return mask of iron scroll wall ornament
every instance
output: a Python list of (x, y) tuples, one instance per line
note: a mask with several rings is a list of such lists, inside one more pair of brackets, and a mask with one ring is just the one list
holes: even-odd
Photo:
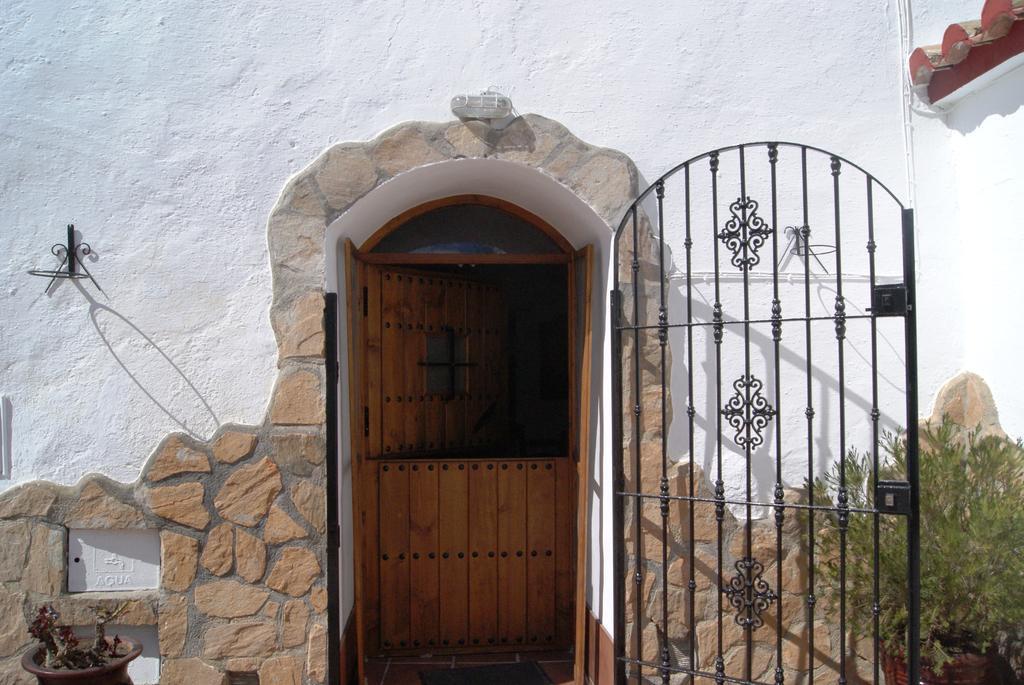
[(73, 224), (67, 224), (67, 244), (54, 244), (51, 248), (51, 253), (62, 260), (56, 270), (33, 269), (28, 271), (30, 275), (50, 278), (44, 292), (48, 292), (57, 279), (81, 279), (88, 278), (99, 291), (103, 292), (83, 262), (83, 258), (89, 256), (92, 252), (91, 246), (86, 242), (76, 243), (75, 228)]
[[(792, 143), (756, 142), (706, 152), (676, 166), (645, 189), (625, 211), (614, 240), (611, 303), (614, 500), (615, 683), (668, 683), (682, 675), (693, 681), (750, 685), (850, 681), (854, 675), (850, 652), (846, 536), (852, 521), (866, 517), (874, 529), (872, 606), (879, 606), (879, 524), (894, 515), (907, 517), (907, 662), (910, 683), (920, 679), (920, 540), (918, 514), (918, 420), (913, 215), (887, 187), (858, 165), (817, 147)], [(865, 435), (876, 472), (879, 464), (882, 416), (907, 426), (907, 480), (886, 485), (901, 494), (900, 507), (851, 508), (846, 480), (847, 433)], [(903, 388), (882, 396), (880, 380), (894, 375), (879, 363), (880, 317), (903, 317)], [(824, 518), (836, 521), (841, 538), (836, 591), (825, 593), (825, 579), (815, 576), (815, 548)], [(829, 499), (786, 497), (801, 470), (812, 483), (824, 462), (835, 459), (841, 477)], [(826, 616), (819, 598), (827, 594), (837, 602), (835, 642), (815, 645), (814, 631), (801, 631)], [(847, 353), (862, 343), (869, 370), (856, 387), (847, 378)], [(880, 611), (873, 616), (873, 685), (881, 684)], [(811, 218), (834, 230), (834, 237), (811, 244)], [(798, 656), (788, 656), (783, 643), (795, 634), (807, 637)], [(781, 611), (783, 595), (802, 597), (804, 611)], [(779, 213), (801, 210), (797, 225), (785, 229)], [(889, 277), (901, 271), (902, 283), (878, 284), (880, 263)], [(683, 238), (669, 264), (666, 235)], [(679, 303), (669, 299), (668, 274), (679, 284)], [(786, 554), (786, 545), (802, 537), (804, 554)], [(768, 512), (754, 538), (755, 513)], [(835, 391), (826, 400), (819, 389), (824, 381)], [(669, 449), (670, 431), (686, 443)], [(755, 657), (771, 646), (771, 664)], [(694, 610), (704, 597), (709, 609), (704, 615)], [(730, 622), (742, 627), (741, 638), (726, 628)], [(697, 546), (696, 512), (704, 536)], [(855, 278), (843, 269), (863, 265)], [(765, 459), (774, 467), (766, 483)], [(820, 290), (833, 291), (826, 306)], [(785, 274), (782, 256), (793, 258)], [(771, 621), (775, 629), (757, 630)]]

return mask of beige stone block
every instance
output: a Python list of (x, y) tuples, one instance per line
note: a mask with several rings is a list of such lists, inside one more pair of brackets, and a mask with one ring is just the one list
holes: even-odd
[(480, 121), (455, 122), (446, 129), (444, 134), (445, 138), (452, 147), (456, 155), (460, 155), (469, 158), (481, 158), (493, 151), (493, 147), (488, 141), (489, 137), (493, 135), (491, 128), (485, 123)]
[(180, 656), (184, 651), (188, 625), (188, 596), (179, 594), (167, 595), (161, 602), (159, 609), (158, 630), (160, 656), (167, 657)]
[(52, 485), (44, 483), (28, 483), (21, 486), (9, 489), (0, 495), (0, 519), (4, 519), (20, 517), (47, 517), (50, 513), (57, 497)]
[(214, 504), (218, 512), (225, 518), (239, 525), (250, 527), (257, 525), (267, 513), (273, 500), (282, 489), (282, 482), (277, 465), (267, 457), (254, 464), (246, 465), (236, 468), (228, 477), (215, 498)]
[(269, 544), (278, 544), (292, 540), (304, 538), (308, 535), (306, 529), (289, 516), (284, 510), (275, 505), (271, 509), (264, 527), (263, 534), (264, 541)]
[(203, 655), (209, 658), (220, 659), (231, 657), (242, 657), (271, 656), (276, 650), (276, 629), (274, 625), (266, 622), (235, 622), (227, 624), (210, 625), (203, 636)]
[(293, 503), (298, 511), (313, 528), (320, 534), (324, 534), (326, 530), (326, 493), (324, 488), (320, 487), (309, 481), (300, 481), (291, 487), (290, 494)]
[(308, 676), (314, 681), (318, 683), (323, 683), (326, 675), (326, 655), (327, 649), (326, 630), (324, 626), (320, 624), (315, 624), (311, 630), (308, 645), (306, 669)]
[(314, 178), (329, 206), (336, 210), (344, 210), (357, 199), (372, 189), (377, 184), (377, 172), (373, 162), (362, 146), (337, 145), (328, 150), (324, 164), (315, 174)]
[(535, 115), (526, 115), (515, 120), (502, 132), (495, 142), (494, 146), (498, 157), (503, 159), (541, 167), (558, 145), (576, 138), (563, 126), (552, 120)]
[(230, 658), (225, 660), (225, 669), (230, 673), (256, 673), (262, 660), (257, 657), (240, 657), (236, 658)]
[(617, 219), (617, 215), (630, 201), (632, 195), (633, 179), (629, 164), (623, 156), (601, 151), (593, 156), (573, 173), (568, 183), (571, 188), (606, 221), (610, 223)]
[(149, 482), (157, 482), (182, 473), (209, 473), (211, 469), (208, 457), (203, 453), (187, 445), (179, 435), (172, 435), (162, 446), (149, 466), (146, 477)]
[(227, 685), (227, 676), (214, 667), (196, 658), (187, 658), (183, 659), (168, 659), (161, 666), (161, 682), (170, 684), (195, 685)]
[(321, 290), (307, 292), (299, 296), (291, 303), (275, 309), (272, 319), (272, 324), (277, 336), (280, 358), (324, 357), (324, 299)]
[(236, 529), (235, 534), (235, 555), (236, 573), (250, 583), (259, 581), (263, 577), (266, 566), (266, 545), (258, 538), (242, 529)]
[(313, 467), (324, 462), (326, 449), (324, 440), (319, 434), (293, 433), (285, 433), (271, 436), (272, 446), (271, 458), (276, 462), (283, 471), (302, 477), (309, 477), (314, 471)]
[(270, 412), (270, 419), (275, 425), (319, 425), (325, 423), (325, 400), (319, 375), (304, 369), (285, 374), (279, 381), (273, 397)]
[(25, 595), (21, 593), (12, 593), (0, 587), (0, 615), (3, 619), (0, 623), (0, 657), (15, 655), (21, 648), (30, 643), (31, 639), (27, 632), (28, 626), (23, 613), (23, 606), (25, 602)]
[(324, 240), (326, 223), (323, 217), (310, 217), (282, 212), (275, 212), (270, 218), (268, 230), (268, 244), (274, 278), (275, 297), (300, 289), (321, 288), (324, 281)]
[(221, 463), (233, 464), (251, 455), (257, 443), (257, 438), (255, 434), (237, 431), (226, 431), (215, 440), (211, 448), (214, 458)]
[(31, 530), (29, 521), (22, 520), (18, 521), (0, 523), (0, 574), (0, 582), (20, 580), (25, 567), (27, 555), (31, 539)]
[(202, 531), (209, 524), (210, 516), (203, 503), (205, 492), (204, 486), (200, 483), (184, 483), (184, 484), (151, 488), (146, 493), (147, 503), (154, 513), (161, 517)]
[(204, 568), (216, 575), (223, 576), (231, 570), (233, 559), (233, 527), (227, 523), (222, 523), (214, 528), (207, 537), (200, 560)]
[(958, 425), (971, 429), (979, 428), (986, 433), (1004, 435), (999, 423), (998, 413), (990, 390), (984, 380), (976, 374), (969, 372), (963, 372), (946, 383), (940, 390), (936, 398), (932, 415), (929, 421), (934, 424), (940, 423), (944, 415)]
[(307, 625), (310, 611), (302, 599), (294, 599), (286, 602), (284, 606), (282, 621), (282, 647), (287, 648), (298, 646), (306, 641)]
[(146, 591), (128, 593), (123, 592), (101, 593), (79, 593), (52, 598), (48, 601), (60, 614), (62, 624), (88, 626), (93, 624), (97, 610), (112, 611), (122, 608), (113, 623), (136, 626), (157, 625), (156, 599)]
[(321, 568), (313, 552), (307, 549), (298, 547), (288, 547), (283, 550), (280, 557), (272, 569), (267, 581), (268, 588), (296, 597), (305, 595), (309, 590), (313, 582), (320, 576)]
[(302, 664), (296, 656), (276, 656), (263, 662), (259, 669), (260, 682), (276, 685), (302, 685)]
[(64, 572), (66, 563), (65, 546), (65, 533), (63, 528), (51, 528), (42, 524), (35, 524), (32, 529), (31, 540), (25, 571), (22, 580), (22, 589), (49, 596), (56, 596), (64, 589)]
[[(766, 568), (777, 560), (776, 549), (777, 535), (773, 517), (769, 520), (755, 521), (751, 527), (751, 556)], [(744, 525), (741, 523), (733, 536), (728, 548), (734, 558), (739, 559), (746, 556), (746, 538)], [(787, 541), (783, 535), (784, 546)], [(785, 555), (785, 545), (783, 554)]]
[(390, 176), (424, 165), (442, 160), (443, 156), (429, 145), (419, 127), (415, 125), (405, 125), (400, 128), (385, 132), (372, 153), (378, 167), (385, 173)]
[(278, 612), (280, 606), (279, 602), (269, 601), (264, 605), (262, 612), (263, 616), (269, 620), (276, 621)]
[(268, 591), (232, 580), (219, 580), (198, 585), (194, 592), (194, 600), (196, 608), (207, 615), (223, 618), (236, 618), (253, 615), (264, 605), (269, 595)]
[(322, 219), (326, 213), (326, 209), (317, 185), (309, 174), (295, 179), (284, 189), (280, 203), (287, 210), (311, 217)]
[(313, 588), (310, 594), (310, 603), (316, 612), (323, 614), (326, 611), (328, 603), (328, 598), (326, 588), (323, 586), (318, 586)]
[(169, 531), (164, 529), (160, 534), (161, 546), (161, 585), (163, 589), (177, 592), (187, 590), (196, 576), (197, 568), (199, 543), (196, 539)]
[(70, 528), (136, 528), (146, 526), (143, 514), (134, 506), (122, 502), (110, 494), (98, 482), (90, 481), (84, 485), (69, 512), (65, 523)]

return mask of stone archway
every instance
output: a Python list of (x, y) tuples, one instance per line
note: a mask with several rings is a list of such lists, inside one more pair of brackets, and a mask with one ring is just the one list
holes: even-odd
[[(469, 162), (477, 174), (498, 176), (512, 168), (521, 179), (536, 178), (538, 185), (557, 186), (568, 201), (582, 205), (602, 236), (590, 235), (584, 239), (609, 245), (621, 209), (636, 192), (638, 175), (632, 162), (620, 153), (588, 145), (571, 134), (563, 125), (530, 114), (500, 133), (458, 122), (437, 124), (415, 123), (401, 125), (366, 143), (345, 143), (334, 146), (289, 181), (270, 217), (268, 235), (274, 280), (272, 320), (278, 338), (280, 375), (271, 408), (271, 421), (285, 420), (293, 408), (323, 406), (322, 330), (319, 323), (325, 282), (329, 291), (336, 282), (330, 260), (335, 242), (342, 236), (363, 240), (342, 228), (350, 216), (360, 216), (355, 222), (369, 232), (407, 207), (394, 204), (388, 214), (367, 220), (363, 212), (383, 195), (398, 195), (395, 188), (414, 180), (421, 187), (452, 169), (451, 162), (463, 170)], [(347, 395), (343, 388), (340, 394), (344, 405)], [(603, 299), (596, 305), (604, 310)]]

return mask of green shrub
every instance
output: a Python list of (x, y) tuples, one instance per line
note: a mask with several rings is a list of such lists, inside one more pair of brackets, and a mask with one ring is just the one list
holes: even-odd
[[(1019, 441), (967, 431), (945, 418), (939, 426), (922, 428), (920, 464), (922, 659), (937, 669), (961, 652), (985, 652), (1001, 633), (1024, 625), (1024, 506), (1021, 496), (1024, 482), (1024, 448)], [(887, 652), (896, 656), (905, 652), (907, 620), (906, 523), (902, 516), (881, 515), (879, 523), (879, 636)], [(857, 637), (870, 638), (873, 634), (873, 516), (853, 513), (849, 517), (846, 546), (847, 625)], [(838, 515), (817, 516), (815, 571), (829, 590), (828, 607), (833, 615), (838, 616), (840, 533)], [(874, 508), (872, 456), (851, 451), (844, 463), (850, 508)], [(906, 480), (906, 438), (888, 434), (883, 438), (878, 477), (882, 480)], [(815, 503), (837, 502), (841, 469), (838, 464), (814, 483)]]

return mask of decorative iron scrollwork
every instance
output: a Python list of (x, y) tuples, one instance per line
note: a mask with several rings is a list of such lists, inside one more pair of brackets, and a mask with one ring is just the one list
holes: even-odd
[(730, 398), (721, 412), (735, 432), (734, 440), (740, 447), (754, 449), (763, 444), (763, 431), (774, 417), (776, 412), (762, 394), (763, 382), (752, 375), (741, 375), (733, 384), (736, 393)]
[(774, 603), (777, 597), (762, 576), (764, 567), (762, 563), (750, 557), (744, 557), (735, 562), (736, 573), (722, 591), (733, 608), (737, 610), (736, 623), (750, 630), (757, 629), (763, 625), (761, 614)]
[(747, 271), (760, 262), (759, 250), (771, 235), (774, 229), (757, 214), (758, 203), (747, 195), (739, 198), (730, 205), (731, 217), (717, 236), (732, 253), (731, 263), (742, 271)]

